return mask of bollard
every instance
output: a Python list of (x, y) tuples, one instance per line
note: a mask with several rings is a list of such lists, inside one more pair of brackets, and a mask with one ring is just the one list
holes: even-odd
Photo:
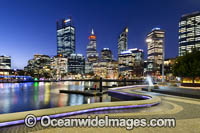
[(126, 86), (126, 78), (124, 78), (124, 86)]
[(100, 86), (99, 84), (100, 88), (100, 93), (102, 93), (102, 78), (100, 78)]

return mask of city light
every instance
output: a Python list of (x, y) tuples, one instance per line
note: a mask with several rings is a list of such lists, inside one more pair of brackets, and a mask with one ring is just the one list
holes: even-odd
[(67, 23), (71, 21), (71, 19), (68, 19), (64, 20), (64, 23)]
[[(139, 1), (97, 1), (72, 2), (64, 1), (44, 1), (36, 3), (30, 1), (21, 3), (13, 2), (1, 2), (2, 8), (0, 8), (2, 22), (1, 27), (0, 72), (0, 132), (67, 132), (81, 132), (85, 131), (90, 132), (133, 132), (126, 127), (129, 125), (133, 127), (135, 132), (156, 132), (160, 133), (165, 132), (196, 132), (200, 131), (199, 123), (200, 119), (200, 106), (199, 108), (200, 91), (200, 11), (192, 12), (182, 15), (186, 10), (191, 11), (198, 9), (198, 5), (193, 6), (182, 2), (170, 1), (147, 1), (143, 2)], [(94, 125), (102, 122), (96, 123), (92, 117), (100, 119), (105, 115), (111, 118), (115, 117), (115, 120), (126, 125), (120, 125), (113, 121), (109, 121), (112, 126), (106, 128), (100, 124), (97, 130)], [(163, 118), (174, 120), (174, 128), (165, 125), (164, 121), (158, 121), (154, 127), (150, 126), (149, 120), (165, 119)], [(71, 117), (78, 117), (80, 124), (74, 123), (75, 126), (67, 127), (65, 120), (72, 120)], [(47, 128), (43, 128), (40, 120), (46, 117), (49, 119), (47, 125), (54, 125)], [(142, 128), (134, 128), (138, 121), (134, 118), (143, 118), (144, 121), (140, 123)], [(129, 123), (122, 123), (126, 118), (130, 119)], [(16, 23), (12, 23), (13, 17), (21, 19), (15, 19)], [(176, 5), (172, 8), (166, 8), (170, 5)], [(83, 128), (76, 127), (82, 124)], [(120, 126), (125, 127), (124, 129), (119, 128)], [(147, 120), (147, 125), (142, 125), (146, 122)], [(163, 11), (158, 10), (162, 7)], [(10, 54), (8, 57), (4, 54)], [(85, 126), (88, 121), (89, 125)]]
[(148, 38), (149, 39), (146, 39), (147, 44), (148, 43), (151, 43), (153, 40)]

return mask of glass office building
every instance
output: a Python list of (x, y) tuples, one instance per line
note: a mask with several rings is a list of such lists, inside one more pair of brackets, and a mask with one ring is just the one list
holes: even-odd
[(128, 42), (128, 28), (126, 27), (123, 31), (118, 38), (118, 55), (122, 54), (120, 53), (127, 50), (128, 48), (127, 44)]
[(96, 49), (96, 37), (94, 33), (93, 28), (91, 34), (89, 37), (89, 43), (87, 47), (87, 51), (86, 49), (87, 53), (87, 58), (88, 62), (98, 62), (99, 58), (99, 55)]
[(101, 51), (101, 61), (112, 61), (113, 59), (112, 51), (108, 48), (103, 48)]
[(72, 24), (72, 22), (71, 18), (67, 19), (62, 19), (59, 21), (57, 21), (57, 55), (62, 55), (64, 57), (68, 57), (71, 55), (69, 54), (74, 54), (75, 52), (75, 28)]
[(11, 57), (9, 56), (0, 56), (0, 69), (11, 69)]
[(69, 58), (68, 59), (68, 72), (74, 74), (84, 74), (85, 72), (85, 59), (83, 55), (81, 54), (71, 54)]
[(183, 56), (186, 52), (190, 52), (189, 53), (194, 49), (200, 50), (200, 12), (194, 12), (194, 13), (183, 15), (180, 20), (179, 25), (179, 56)]
[(134, 49), (129, 49), (126, 51), (121, 52), (121, 54), (120, 54), (118, 59), (119, 67), (119, 73), (120, 77), (132, 79), (132, 78), (139, 77), (143, 76), (143, 71), (144, 57), (144, 53), (142, 49), (132, 48)]
[(153, 76), (160, 76), (161, 74), (161, 68), (164, 61), (164, 50), (165, 36), (165, 32), (159, 28), (155, 28), (151, 30), (153, 31), (151, 32), (147, 35), (146, 42), (148, 46), (147, 45), (148, 49), (147, 47), (148, 52), (147, 63), (147, 73), (152, 75)]

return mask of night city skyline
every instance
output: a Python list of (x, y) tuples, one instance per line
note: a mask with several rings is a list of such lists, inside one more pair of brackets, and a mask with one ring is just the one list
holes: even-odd
[(77, 1), (73, 2), (65, 1), (47, 1), (35, 1), (28, 2), (26, 1), (18, 3), (17, 1), (2, 1), (0, 4), (0, 14), (2, 18), (0, 25), (0, 37), (1, 47), (0, 51), (1, 55), (7, 55), (12, 57), (12, 68), (22, 68), (27, 65), (27, 61), (32, 58), (34, 54), (46, 54), (52, 56), (56, 55), (57, 46), (56, 39), (56, 20), (65, 17), (71, 16), (75, 27), (76, 27), (76, 51), (86, 56), (86, 48), (89, 42), (88, 37), (90, 34), (92, 27), (97, 37), (97, 48), (99, 54), (103, 48), (107, 47), (111, 49), (116, 60), (117, 56), (117, 40), (119, 35), (126, 26), (129, 28), (128, 43), (128, 48), (139, 48), (144, 50), (146, 60), (147, 46), (145, 42), (145, 38), (148, 33), (151, 32), (152, 28), (159, 27), (166, 32), (165, 44), (166, 52), (166, 58), (175, 57), (178, 55), (178, 23), (182, 15), (199, 10), (198, 4), (200, 4), (197, 0), (187, 1), (188, 0), (176, 1), (160, 1), (156, 0), (152, 1), (135, 1), (133, 2), (128, 0), (124, 1), (94, 1), (86, 0), (84, 1)]
[(40, 133), (57, 132), (79, 132), (98, 133), (116, 132), (169, 133), (199, 133), (200, 129), (200, 37), (200, 0), (103, 0), (2, 0), (0, 3), (0, 73), (0, 132), (5, 133), (15, 132), (19, 133), (34, 132)]

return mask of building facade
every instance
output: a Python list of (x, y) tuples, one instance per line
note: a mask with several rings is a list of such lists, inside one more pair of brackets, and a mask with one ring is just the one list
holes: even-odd
[(11, 69), (11, 57), (9, 56), (0, 56), (0, 69)]
[(108, 48), (103, 48), (101, 51), (101, 61), (112, 61), (113, 59), (112, 51)]
[(71, 54), (69, 58), (68, 59), (68, 73), (75, 74), (84, 74), (85, 72), (85, 59), (83, 55), (81, 54)]
[(89, 37), (89, 43), (86, 50), (87, 54), (87, 58), (88, 62), (98, 62), (99, 58), (99, 55), (96, 48), (96, 37), (94, 33), (93, 28), (91, 34)]
[(101, 61), (97, 63), (94, 63), (93, 65), (93, 69), (95, 77), (100, 77), (104, 79), (118, 79), (118, 62), (116, 61), (109, 61), (111, 62), (105, 61)]
[(88, 74), (93, 75), (93, 63), (91, 62), (86, 61), (85, 64), (85, 74)]
[(69, 54), (74, 54), (75, 52), (75, 28), (72, 24), (72, 22), (71, 18), (67, 19), (62, 19), (59, 21), (57, 21), (57, 55), (62, 55), (64, 57), (68, 57), (71, 55)]
[(147, 74), (149, 74), (153, 76), (161, 76), (162, 72), (161, 71), (164, 64), (164, 52), (165, 36), (165, 32), (159, 28), (154, 28), (147, 36), (146, 40), (147, 46), (148, 55), (147, 60)]
[(194, 12), (194, 13), (183, 15), (180, 20), (179, 25), (179, 56), (183, 56), (184, 54), (188, 52), (190, 53), (194, 49), (200, 50), (200, 12)]
[(47, 55), (36, 54), (35, 56), (34, 54), (34, 58), (28, 61), (28, 65), (24, 68), (24, 72), (25, 71), (27, 75), (29, 75), (33, 77), (42, 78), (52, 78), (51, 71), (51, 65), (52, 59)]
[(67, 75), (68, 71), (68, 58), (65, 58), (61, 56), (57, 56), (53, 57), (51, 64), (52, 74), (53, 78), (58, 80), (62, 79)]
[(118, 55), (122, 54), (120, 53), (127, 50), (128, 48), (128, 29), (127, 26), (119, 36), (118, 39)]
[(137, 77), (141, 77), (143, 76), (144, 66), (143, 68), (144, 60), (144, 53), (142, 49), (133, 48), (135, 49), (130, 49), (126, 51), (122, 52), (121, 53), (118, 58), (119, 66), (119, 77), (122, 78), (133, 79)]

